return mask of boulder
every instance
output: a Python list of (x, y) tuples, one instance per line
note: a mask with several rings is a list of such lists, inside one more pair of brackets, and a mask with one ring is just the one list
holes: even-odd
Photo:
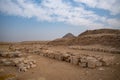
[(63, 55), (63, 61), (69, 62), (70, 61), (70, 57), (71, 55), (66, 53), (61, 55)]
[(114, 58), (116, 57), (112, 56), (104, 56), (101, 61), (103, 65), (103, 66), (107, 66), (115, 64), (114, 63)]
[(96, 58), (92, 57), (87, 57), (86, 60), (87, 58), (88, 68), (94, 68), (98, 65), (99, 67), (99, 62)]
[(32, 68), (37, 67), (35, 66), (37, 65), (33, 64), (29, 66)]
[(59, 54), (55, 54), (55, 59), (58, 60), (63, 61), (63, 55), (58, 53)]
[(87, 61), (86, 56), (85, 58), (84, 56), (80, 58), (80, 62), (83, 63), (87, 63)]

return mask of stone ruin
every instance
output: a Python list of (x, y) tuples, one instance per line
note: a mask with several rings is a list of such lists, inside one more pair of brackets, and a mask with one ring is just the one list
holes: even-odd
[(96, 56), (89, 55), (77, 54), (73, 54), (69, 52), (65, 52), (63, 53), (58, 51), (44, 50), (42, 51), (40, 51), (39, 55), (44, 56), (49, 58), (54, 59), (61, 61), (64, 61), (72, 64), (77, 65), (84, 68), (93, 68), (105, 66), (109, 66), (115, 64), (114, 62), (115, 56), (110, 56), (106, 55), (108, 56), (94, 55)]
[[(114, 60), (115, 58), (115, 56), (96, 55), (92, 56), (92, 55), (79, 54), (75, 54), (71, 52), (54, 51), (52, 50), (46, 49), (42, 49), (38, 48), (40, 49), (25, 49), (24, 51), (28, 53), (35, 54), (46, 57), (57, 60), (62, 61), (64, 61), (72, 64), (77, 65), (84, 68), (89, 68), (93, 69), (97, 67), (108, 66), (115, 64)], [(31, 68), (37, 67), (36, 66), (36, 61), (32, 59), (28, 56), (24, 56), (27, 54), (25, 54), (20, 51), (0, 51), (0, 64), (3, 65), (8, 66), (12, 66), (17, 67), (19, 71), (23, 71), (24, 72), (30, 69)]]
[(24, 54), (19, 51), (12, 52), (8, 52), (0, 51), (0, 58), (1, 56), (0, 60), (0, 64), (6, 66), (12, 66), (17, 67), (19, 71), (23, 71), (24, 72), (31, 68), (37, 67), (36, 66), (36, 61), (32, 59), (28, 56), (29, 57), (25, 57), (25, 54)]

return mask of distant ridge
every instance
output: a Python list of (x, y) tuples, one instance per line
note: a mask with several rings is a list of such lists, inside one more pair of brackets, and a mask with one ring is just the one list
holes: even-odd
[[(118, 29), (98, 29), (94, 30), (88, 30), (80, 34), (76, 37), (74, 37), (70, 34), (65, 34), (67, 35), (63, 36), (64, 37), (56, 40), (54, 40), (49, 42), (49, 44), (54, 45), (92, 45), (97, 44), (107, 46), (115, 47), (120, 49), (120, 30)], [(70, 37), (69, 36), (73, 38), (67, 38), (65, 37)]]
[(120, 30), (116, 29), (98, 29), (94, 30), (87, 30), (79, 35), (79, 36), (88, 35), (92, 35), (95, 34), (93, 35), (98, 34), (120, 34)]

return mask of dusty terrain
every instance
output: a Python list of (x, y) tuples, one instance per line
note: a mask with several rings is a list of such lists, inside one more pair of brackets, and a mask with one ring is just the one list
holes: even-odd
[[(70, 39), (65, 38), (61, 43), (61, 39), (56, 40), (62, 44), (58, 44), (54, 41), (49, 42), (45, 41), (24, 42), (14, 43), (0, 43), (0, 80), (120, 80), (120, 47), (119, 42), (120, 40), (118, 36), (119, 36), (119, 31), (116, 31), (112, 30), (112, 35), (110, 31), (103, 30), (101, 33), (101, 31), (95, 32), (97, 31), (90, 32), (86, 32), (79, 37)], [(104, 37), (109, 35), (111, 36), (115, 39), (111, 39), (107, 40), (108, 39)], [(79, 45), (70, 43), (72, 44), (68, 43), (75, 40), (76, 42), (74, 43), (79, 43)], [(85, 45), (84, 46), (81, 42), (85, 41), (84, 40), (87, 41)], [(108, 46), (109, 41), (114, 41), (114, 40), (118, 42), (112, 42)], [(68, 40), (67, 45), (63, 45), (66, 40)], [(100, 40), (104, 41), (105, 42), (100, 44)], [(93, 40), (96, 40), (94, 45)], [(82, 39), (84, 39), (83, 41), (78, 41)], [(100, 38), (101, 34), (103, 39)], [(96, 38), (92, 38), (96, 36), (98, 37)], [(114, 36), (118, 35), (115, 38)], [(98, 44), (96, 44), (97, 42), (98, 40)], [(83, 37), (85, 38), (80, 38)]]

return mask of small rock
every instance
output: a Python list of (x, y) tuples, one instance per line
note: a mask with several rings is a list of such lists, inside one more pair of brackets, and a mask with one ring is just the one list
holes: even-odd
[(98, 69), (98, 70), (103, 71), (105, 69), (101, 67), (99, 68)]
[(24, 67), (24, 63), (20, 63), (16, 65), (19, 67)]
[(31, 66), (31, 68), (33, 68), (37, 66), (34, 64), (29, 66)]
[(35, 64), (33, 62), (29, 62), (30, 66), (31, 65)]
[(80, 62), (85, 63), (87, 62), (86, 58), (82, 58), (81, 57)]
[(30, 61), (27, 60), (23, 60), (23, 63), (26, 64)]
[(30, 65), (26, 65), (26, 68), (29, 69), (30, 67)]
[(31, 63), (36, 64), (36, 61), (34, 60), (31, 61), (33, 62)]

